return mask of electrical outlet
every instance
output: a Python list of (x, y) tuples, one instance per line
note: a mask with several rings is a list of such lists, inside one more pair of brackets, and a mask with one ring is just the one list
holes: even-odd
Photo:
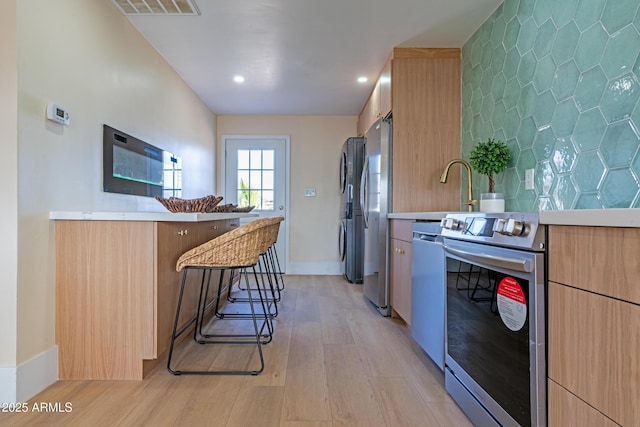
[(314, 188), (305, 188), (304, 191), (304, 196), (307, 197), (316, 197), (316, 189)]
[(534, 188), (534, 169), (529, 169), (525, 170), (525, 190), (533, 190)]

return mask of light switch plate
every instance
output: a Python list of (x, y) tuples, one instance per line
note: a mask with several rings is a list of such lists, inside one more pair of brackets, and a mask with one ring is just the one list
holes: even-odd
[(534, 169), (529, 169), (525, 170), (525, 190), (533, 190), (534, 188)]
[(314, 188), (305, 188), (304, 191), (304, 196), (307, 197), (316, 197), (316, 189)]

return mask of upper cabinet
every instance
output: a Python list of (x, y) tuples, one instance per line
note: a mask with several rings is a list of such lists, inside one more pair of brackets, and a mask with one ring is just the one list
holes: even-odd
[(379, 117), (387, 117), (391, 112), (393, 119), (392, 153), (392, 212), (447, 211), (461, 211), (460, 182), (460, 169), (452, 169), (447, 184), (441, 184), (438, 179), (449, 160), (461, 157), (461, 92), (460, 49), (438, 48), (394, 48), (380, 75), (373, 90), (358, 119), (358, 134), (363, 136)]
[(391, 110), (392, 105), (391, 96), (391, 64), (392, 56), (390, 56), (387, 61), (374, 86), (371, 94), (359, 116), (357, 126), (357, 131), (359, 136), (363, 136), (378, 118), (387, 116)]

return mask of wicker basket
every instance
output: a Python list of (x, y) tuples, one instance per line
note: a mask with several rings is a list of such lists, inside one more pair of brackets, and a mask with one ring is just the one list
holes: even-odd
[(234, 211), (237, 207), (237, 205), (233, 204), (227, 204), (223, 205), (219, 205), (214, 207), (212, 211), (213, 212), (221, 212), (225, 213), (234, 212)]
[(243, 213), (247, 213), (252, 211), (255, 207), (256, 206), (248, 206), (246, 207), (238, 207), (234, 208), (232, 212)]
[(272, 222), (272, 218), (265, 218), (254, 221), (223, 234), (184, 253), (177, 261), (176, 270), (180, 271), (186, 267), (211, 267), (226, 268), (248, 266), (256, 264), (264, 246), (264, 242), (268, 239), (267, 235), (269, 226)]
[(154, 197), (168, 210), (173, 213), (188, 212), (207, 213), (216, 212), (215, 210), (218, 204), (223, 200), (222, 196), (209, 195), (204, 197), (193, 199), (183, 199), (174, 197), (166, 198), (158, 196)]

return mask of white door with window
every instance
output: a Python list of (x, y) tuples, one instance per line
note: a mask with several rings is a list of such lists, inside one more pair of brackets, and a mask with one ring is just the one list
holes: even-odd
[[(232, 203), (242, 207), (254, 206), (252, 212), (262, 217), (284, 216), (285, 220), (281, 224), (276, 247), (281, 269), (286, 270), (286, 261), (288, 257), (288, 221), (286, 221), (288, 209), (289, 136), (222, 136), (225, 154), (225, 171), (224, 175), (225, 203)], [(248, 222), (257, 218), (242, 219), (242, 222)]]

